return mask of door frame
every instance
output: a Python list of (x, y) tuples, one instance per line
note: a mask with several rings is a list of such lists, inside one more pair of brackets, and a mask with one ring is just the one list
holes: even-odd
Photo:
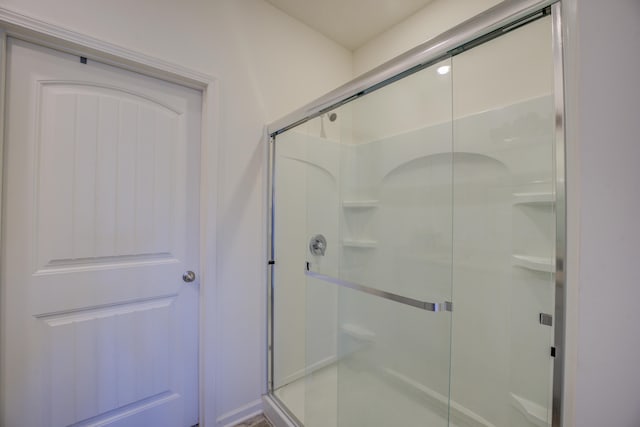
[[(215, 296), (217, 288), (216, 271), (217, 202), (218, 188), (218, 168), (219, 90), (219, 82), (216, 77), (141, 53), (4, 8), (0, 6), (0, 225), (3, 220), (3, 157), (5, 142), (5, 96), (6, 92), (7, 36), (68, 53), (200, 91), (202, 95), (200, 151), (201, 155), (200, 176), (200, 269), (199, 308), (199, 364), (198, 369), (199, 391), (199, 426), (214, 426), (216, 417), (214, 400), (215, 386), (214, 370), (215, 362)], [(4, 244), (3, 237), (0, 233), (0, 244)]]

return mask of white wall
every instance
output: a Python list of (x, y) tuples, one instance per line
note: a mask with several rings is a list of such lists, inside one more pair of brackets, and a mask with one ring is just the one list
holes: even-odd
[(432, 38), (466, 20), (499, 3), (502, 0), (435, 0), (410, 17), (356, 49), (354, 53), (354, 75), (359, 75)]
[[(219, 192), (219, 206), (217, 322), (220, 326), (216, 345), (219, 350), (216, 363), (217, 399), (208, 403), (222, 426), (243, 415), (243, 408), (253, 409), (264, 389), (264, 281), (265, 275), (264, 186), (265, 166), (263, 125), (334, 88), (352, 77), (351, 53), (260, 0), (187, 0), (183, 1), (159, 0), (89, 0), (0, 0), (1, 6), (113, 43), (219, 77), (221, 93)], [(209, 418), (206, 425), (214, 425)]]
[[(580, 310), (570, 318), (575, 335), (573, 351), (577, 349), (577, 359), (570, 359), (567, 368), (571, 377), (575, 376), (575, 400), (568, 407), (575, 418), (569, 425), (586, 427), (606, 425), (624, 427), (640, 426), (640, 311), (637, 304), (640, 299), (640, 274), (637, 265), (639, 239), (640, 197), (638, 190), (640, 175), (639, 113), (640, 109), (640, 58), (637, 54), (640, 44), (640, 3), (636, 0), (618, 0), (614, 2), (603, 2), (596, 0), (569, 0), (565, 2), (565, 11), (575, 11), (575, 17), (569, 17), (568, 58), (568, 124), (570, 151), (575, 157), (569, 164), (569, 223), (572, 227), (574, 251), (570, 253), (569, 285), (578, 286), (578, 292), (569, 293)], [(566, 385), (571, 393), (574, 385), (571, 381)]]

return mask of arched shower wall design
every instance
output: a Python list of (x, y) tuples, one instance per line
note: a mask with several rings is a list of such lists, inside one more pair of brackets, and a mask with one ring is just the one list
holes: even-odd
[[(453, 66), (450, 76), (435, 75), (439, 63), (332, 110), (335, 121), (319, 116), (291, 129), (274, 132), (272, 225), (270, 399), (293, 420), (303, 426), (384, 426), (425, 422), (429, 425), (526, 426), (559, 425), (552, 413), (552, 377), (559, 374), (550, 351), (561, 344), (548, 322), (555, 314), (558, 221), (557, 215), (558, 162), (557, 87), (553, 85), (552, 18), (543, 13), (527, 25), (445, 61)], [(309, 238), (322, 233), (327, 243), (325, 256), (309, 253)], [(523, 64), (513, 46), (525, 44), (537, 65)], [(490, 81), (484, 91), (472, 88), (492, 74), (497, 81), (512, 80), (505, 87)], [(407, 97), (409, 106), (397, 104)]]

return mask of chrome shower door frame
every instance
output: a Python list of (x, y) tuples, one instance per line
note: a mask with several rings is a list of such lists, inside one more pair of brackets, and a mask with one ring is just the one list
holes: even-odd
[(567, 287), (566, 278), (567, 233), (566, 200), (566, 149), (565, 126), (564, 81), (564, 72), (562, 30), (561, 4), (559, 2), (552, 5), (552, 35), (554, 67), (554, 97), (555, 119), (555, 173), (556, 213), (555, 282), (555, 312), (554, 339), (555, 351), (553, 381), (552, 410), (552, 427), (558, 427), (563, 425), (564, 369), (566, 355), (565, 344)]

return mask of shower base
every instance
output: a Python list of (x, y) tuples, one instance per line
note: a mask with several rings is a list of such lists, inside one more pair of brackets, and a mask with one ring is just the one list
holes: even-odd
[(426, 396), (424, 392), (416, 391), (414, 386), (405, 384), (392, 374), (372, 371), (345, 363), (329, 365), (313, 373), (279, 388), (274, 394), (305, 427), (336, 427), (340, 426), (359, 427), (386, 427), (394, 425), (427, 425), (431, 427), (457, 427), (456, 423), (448, 423), (448, 414), (446, 406)]

